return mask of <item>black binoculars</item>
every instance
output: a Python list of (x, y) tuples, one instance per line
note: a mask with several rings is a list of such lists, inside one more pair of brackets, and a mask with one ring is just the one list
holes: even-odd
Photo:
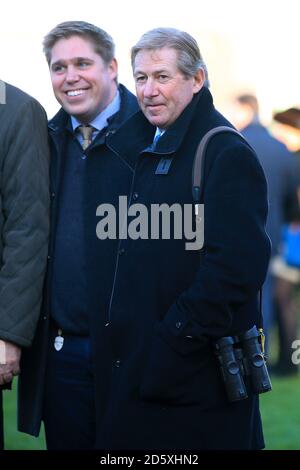
[(272, 387), (266, 364), (265, 358), (261, 344), (261, 335), (255, 326), (242, 334), (234, 337), (230, 336), (221, 338), (214, 343), (215, 352), (219, 362), (224, 383), (229, 401), (233, 402), (244, 399), (248, 397), (247, 389), (245, 384), (244, 377), (248, 376), (252, 391), (259, 394), (270, 391)]

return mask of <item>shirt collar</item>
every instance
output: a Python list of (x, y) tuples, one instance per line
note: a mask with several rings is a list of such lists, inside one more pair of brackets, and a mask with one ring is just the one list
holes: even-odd
[[(119, 91), (117, 89), (117, 92), (114, 98), (110, 104), (89, 123), (92, 127), (93, 127), (98, 131), (100, 131), (108, 125), (108, 119), (117, 112), (119, 111), (121, 103), (121, 100)], [(73, 131), (75, 131), (77, 127), (81, 125), (82, 123), (77, 120), (75, 116), (71, 116), (71, 120)]]
[(157, 127), (156, 126), (156, 131), (154, 137), (154, 141), (158, 135), (158, 137), (160, 137), (164, 134), (165, 130), (166, 129), (161, 129)]

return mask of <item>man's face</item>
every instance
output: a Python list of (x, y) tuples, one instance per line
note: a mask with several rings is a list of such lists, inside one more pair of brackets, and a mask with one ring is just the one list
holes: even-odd
[(82, 37), (74, 35), (66, 39), (62, 38), (56, 42), (51, 51), (50, 74), (55, 97), (68, 114), (75, 116), (78, 120), (84, 124), (88, 124), (111, 102), (115, 95), (117, 86), (114, 80), (117, 75), (117, 64), (114, 58), (110, 64), (106, 65), (101, 57), (95, 51), (92, 42)]
[(202, 87), (204, 82), (204, 74), (201, 69), (195, 77), (185, 77), (178, 68), (177, 63), (177, 53), (175, 49), (169, 48), (163, 48), (155, 50), (142, 50), (136, 55), (133, 69), (136, 87), (136, 92), (140, 107), (150, 123), (162, 129), (168, 128), (179, 116), (192, 99), (194, 94), (198, 92)]

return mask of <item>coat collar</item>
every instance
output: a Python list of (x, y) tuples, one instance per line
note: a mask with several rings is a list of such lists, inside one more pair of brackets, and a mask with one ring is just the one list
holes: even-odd
[(204, 87), (195, 95), (192, 100), (175, 122), (167, 130), (158, 141), (155, 150), (151, 148), (156, 128), (150, 124), (141, 111), (133, 115), (116, 133), (113, 139), (109, 143), (112, 149), (122, 155), (130, 154), (134, 151), (150, 153), (158, 156), (167, 155), (172, 156), (180, 146), (187, 133), (193, 119), (197, 116), (197, 121), (198, 119), (206, 121), (208, 112), (214, 109), (212, 97), (208, 89)]

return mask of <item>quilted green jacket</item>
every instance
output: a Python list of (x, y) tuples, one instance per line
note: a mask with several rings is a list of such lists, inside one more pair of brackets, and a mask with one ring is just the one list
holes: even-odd
[(44, 275), (46, 264), (49, 219), (48, 214), (49, 208), (48, 171), (49, 157), (46, 116), (43, 109), (37, 101), (20, 90), (12, 86), (0, 81), (0, 339), (9, 341), (21, 346), (29, 346), (32, 341), (40, 309)]

